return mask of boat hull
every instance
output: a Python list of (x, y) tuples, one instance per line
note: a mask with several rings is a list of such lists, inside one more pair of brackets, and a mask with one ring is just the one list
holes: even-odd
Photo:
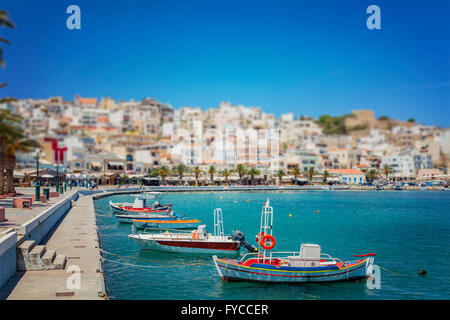
[(166, 213), (170, 213), (172, 206), (173, 205), (167, 205), (156, 208), (151, 207), (137, 208), (133, 208), (132, 205), (134, 204), (126, 203), (127, 204), (119, 203), (114, 203), (110, 202), (110, 206), (113, 210), (114, 211), (120, 213), (142, 214), (153, 213), (157, 213), (161, 214)]
[(206, 254), (211, 255), (215, 254), (226, 255), (231, 255), (236, 256), (239, 252), (239, 243), (215, 243), (196, 241), (171, 241), (142, 239), (135, 237), (130, 236), (140, 247), (143, 250), (148, 250), (166, 252), (174, 253), (195, 254)]
[(138, 218), (140, 220), (134, 219), (133, 224), (136, 229), (190, 229), (197, 228), (201, 222), (197, 220), (175, 220), (171, 219), (161, 220), (162, 219), (156, 220), (141, 220), (143, 218)]
[(366, 278), (371, 270), (374, 259), (370, 258), (358, 261), (350, 261), (348, 267), (324, 266), (316, 268), (304, 268), (278, 267), (262, 264), (254, 264), (250, 266), (240, 265), (238, 261), (234, 260), (218, 259), (215, 255), (213, 259), (218, 272), (223, 281), (249, 281), (279, 283), (299, 283), (322, 282), (329, 282), (355, 280)]
[(117, 215), (115, 216), (120, 223), (125, 223), (132, 224), (133, 220), (140, 219), (149, 219), (168, 220), (173, 220), (177, 217), (173, 216), (149, 215), (134, 215), (126, 214), (124, 215)]

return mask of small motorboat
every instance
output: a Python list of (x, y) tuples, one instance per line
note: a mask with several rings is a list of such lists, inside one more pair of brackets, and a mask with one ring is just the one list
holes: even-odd
[(129, 223), (129, 224), (133, 223), (133, 220), (173, 220), (177, 219), (181, 220), (187, 218), (185, 217), (187, 216), (176, 214), (172, 212), (169, 214), (137, 214), (126, 214), (118, 215), (120, 214), (115, 215), (115, 216), (120, 223)]
[(258, 249), (258, 253), (249, 253), (245, 255), (240, 259), (226, 259), (213, 256), (213, 260), (218, 273), (222, 280), (227, 281), (253, 281), (275, 283), (327, 282), (360, 279), (371, 276), (372, 272), (375, 254), (371, 253), (362, 255), (355, 255), (358, 259), (347, 261), (343, 261), (338, 258), (334, 258), (327, 254), (322, 253), (320, 245), (314, 244), (301, 244), (300, 251), (294, 252), (271, 252), (275, 245), (276, 241), (272, 234), (273, 216), (273, 209), (269, 204), (269, 199), (262, 208), (260, 232), (257, 236)]
[(178, 253), (194, 253), (230, 255), (238, 254), (241, 245), (253, 252), (257, 249), (245, 241), (245, 237), (243, 233), (239, 231), (235, 231), (231, 236), (225, 236), (223, 228), (222, 212), (221, 209), (215, 209), (214, 214), (214, 234), (207, 233), (206, 225), (199, 225), (196, 230), (189, 232), (180, 232), (180, 230), (168, 230), (157, 233), (141, 233), (128, 235), (144, 250), (151, 250)]
[(155, 230), (164, 229), (193, 229), (198, 227), (201, 221), (194, 219), (179, 219), (181, 218), (173, 219), (142, 219), (140, 216), (139, 218), (132, 220), (133, 226), (136, 229), (151, 229)]
[(173, 204), (161, 205), (159, 201), (164, 194), (165, 193), (153, 193), (149, 195), (153, 197), (153, 202), (149, 205), (147, 204), (149, 199), (145, 196), (136, 197), (134, 203), (122, 202), (124, 203), (113, 203), (111, 200), (109, 203), (111, 208), (117, 213), (136, 214), (158, 213), (162, 214), (166, 213), (170, 213)]

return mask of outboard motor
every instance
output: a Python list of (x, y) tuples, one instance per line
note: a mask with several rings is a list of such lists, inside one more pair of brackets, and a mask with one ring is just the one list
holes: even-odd
[(231, 236), (232, 240), (237, 241), (239, 241), (244, 248), (248, 250), (247, 251), (251, 253), (253, 252), (257, 252), (258, 250), (256, 247), (250, 244), (245, 240), (245, 236), (244, 233), (238, 230), (235, 230)]

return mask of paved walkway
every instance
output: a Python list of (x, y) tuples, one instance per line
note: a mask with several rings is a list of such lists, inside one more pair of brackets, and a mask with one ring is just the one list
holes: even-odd
[[(34, 202), (31, 209), (27, 209), (13, 208), (13, 198), (0, 199), (0, 206), (5, 208), (5, 217), (7, 220), (3, 222), (0, 222), (0, 233), (10, 228), (17, 228), (32, 219), (46, 210), (64, 198), (74, 193), (78, 189), (74, 189), (70, 190), (67, 190), (64, 194), (57, 197), (50, 198), (49, 202), (44, 203), (38, 202)], [(23, 194), (27, 196), (35, 196), (34, 188), (16, 188), (16, 192)]]
[[(46, 243), (46, 248), (56, 250), (57, 254), (65, 254), (67, 258), (66, 270), (53, 270), (18, 272), (3, 289), (3, 297), (0, 291), (0, 298), (6, 298), (10, 300), (59, 299), (104, 299), (98, 295), (105, 291), (103, 275), (101, 271), (100, 254), (98, 243), (95, 214), (92, 196), (80, 196), (74, 206), (68, 213)], [(78, 275), (80, 280), (80, 289), (67, 287), (67, 281), (69, 277), (74, 280), (74, 285)], [(77, 268), (81, 271), (78, 273), (66, 273), (72, 268)]]

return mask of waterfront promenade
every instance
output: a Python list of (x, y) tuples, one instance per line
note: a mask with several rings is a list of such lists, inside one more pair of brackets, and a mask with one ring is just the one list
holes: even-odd
[[(105, 295), (104, 281), (102, 271), (94, 207), (92, 196), (88, 195), (84, 196), (80, 194), (77, 201), (71, 200), (79, 190), (73, 189), (58, 197), (44, 204), (35, 203), (32, 209), (18, 209), (6, 207), (7, 226), (3, 226), (3, 234), (8, 236), (17, 231), (17, 247), (21, 244), (23, 240), (28, 240), (30, 235), (20, 233), (25, 230), (24, 225), (41, 216), (59, 205), (63, 209), (61, 203), (72, 202), (67, 213), (61, 218), (52, 223), (52, 227), (36, 245), (45, 245), (47, 251), (54, 251), (65, 256), (66, 263), (63, 269), (55, 270), (22, 271), (18, 270), (0, 290), (0, 299), (16, 300), (57, 299), (104, 299)], [(18, 190), (18, 192), (25, 194), (27, 190)], [(55, 215), (61, 214), (55, 211)]]
[[(7, 231), (11, 228), (19, 230), (22, 225), (31, 220), (42, 213), (46, 210), (53, 206), (64, 198), (73, 194), (79, 190), (75, 188), (71, 190), (67, 190), (64, 194), (57, 197), (51, 197), (48, 201), (44, 203), (40, 202), (33, 202), (32, 209), (27, 209), (13, 208), (13, 199), (11, 198), (0, 199), (0, 207), (4, 207), (6, 211), (6, 221), (0, 223), (0, 233)], [(34, 188), (16, 188), (16, 192), (23, 195), (25, 197), (30, 197), (35, 195), (35, 191)]]
[[(15, 288), (6, 288), (10, 293), (7, 299), (12, 300), (21, 299), (86, 299), (91, 300), (102, 299), (105, 292), (101, 265), (99, 248), (93, 203), (91, 196), (81, 196), (46, 243), (47, 247), (65, 254), (67, 259), (65, 270), (50, 270), (18, 272), (8, 284)], [(76, 287), (77, 281), (73, 275), (79, 274), (79, 288)], [(66, 285), (69, 278), (69, 287)]]

